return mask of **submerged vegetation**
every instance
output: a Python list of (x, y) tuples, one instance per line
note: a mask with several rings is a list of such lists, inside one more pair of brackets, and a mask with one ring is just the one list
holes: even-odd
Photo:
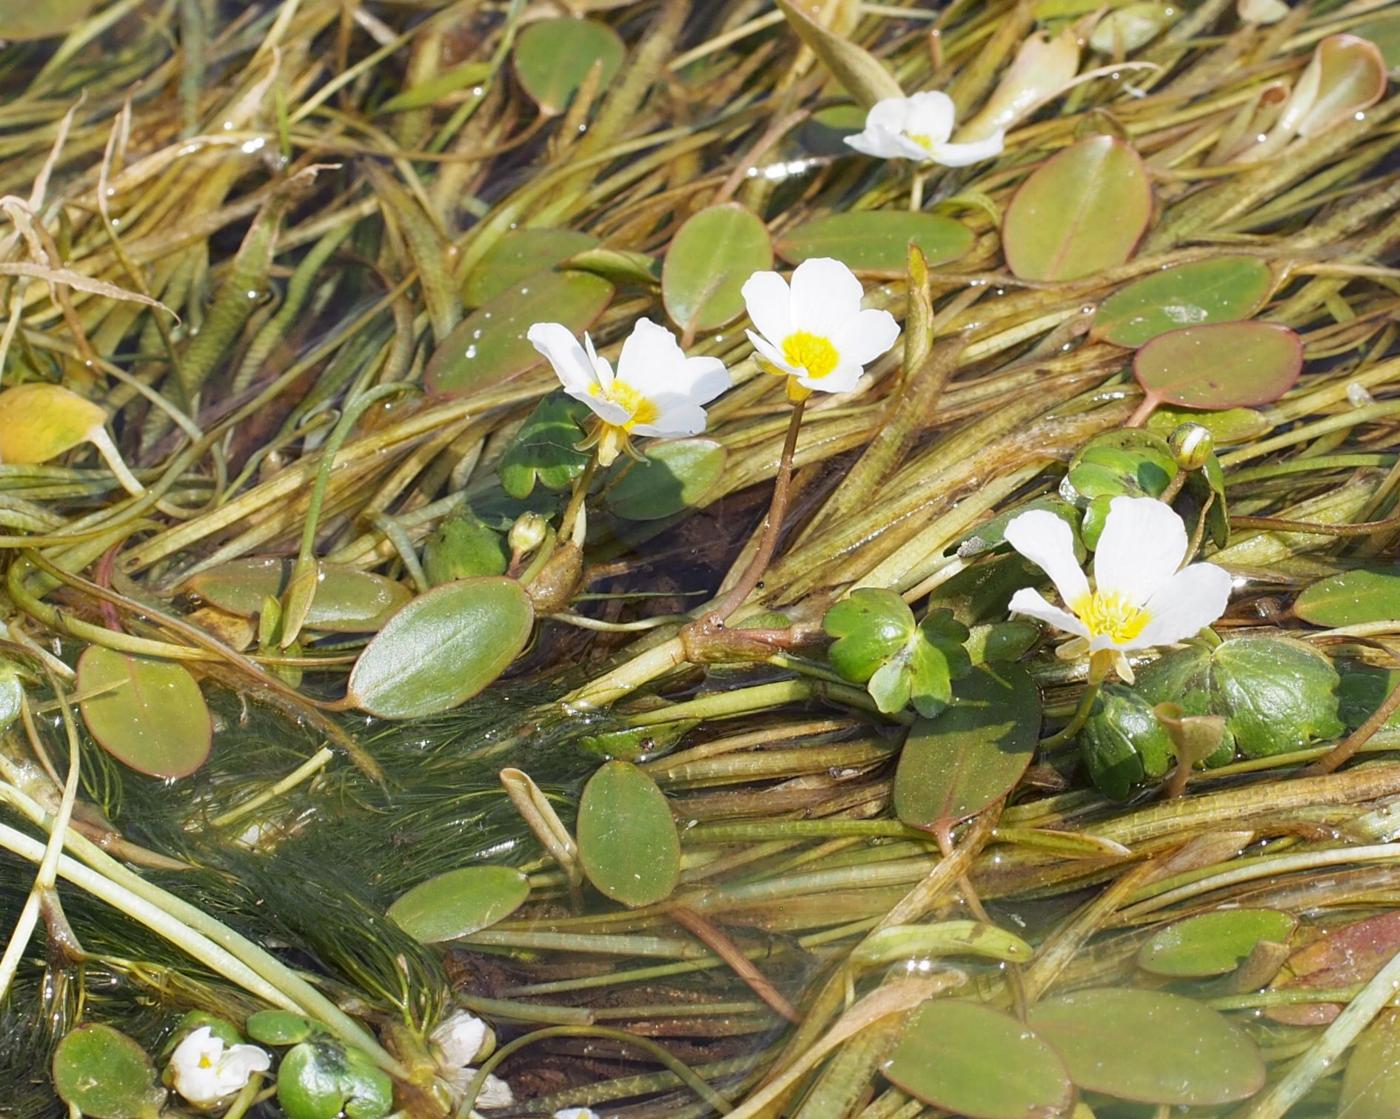
[(0, 207), (7, 225), (0, 257), (0, 732), (0, 1115), (313, 1119), (498, 1115), (900, 1118), (1400, 1115), (1400, 914), (1396, 911), (1400, 725), (1400, 392), (1397, 129), (1400, 14), (1380, 0), (814, 2), (627, 0), (0, 0)]

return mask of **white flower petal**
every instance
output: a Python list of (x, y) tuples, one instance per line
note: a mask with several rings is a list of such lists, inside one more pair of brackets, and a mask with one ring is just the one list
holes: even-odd
[(552, 1119), (600, 1119), (595, 1111), (587, 1107), (576, 1107), (558, 1110), (553, 1113)]
[(1197, 563), (1177, 572), (1147, 601), (1144, 608), (1151, 618), (1141, 634), (1134, 641), (1124, 644), (1125, 648), (1141, 648), (1173, 644), (1190, 637), (1217, 620), (1225, 612), (1232, 586), (1232, 578), (1228, 572), (1215, 564)]
[(864, 372), (861, 366), (853, 362), (842, 362), (828, 375), (818, 378), (811, 377), (804, 372), (798, 374), (796, 378), (799, 384), (811, 390), (832, 394), (840, 394), (852, 392), (857, 388)]
[(862, 154), (876, 158), (887, 159), (906, 158), (905, 148), (898, 134), (882, 129), (867, 128), (864, 132), (843, 137), (844, 143)]
[(868, 110), (865, 125), (866, 130), (879, 129), (894, 133), (905, 131), (914, 108), (913, 99), (902, 97), (881, 99)]
[[(829, 339), (846, 321), (859, 313), (863, 290), (861, 283), (846, 265), (832, 258), (818, 257), (802, 261), (793, 272), (791, 282), (792, 330), (807, 331)], [(783, 338), (772, 339), (781, 345)]]
[(889, 311), (869, 309), (861, 311), (845, 323), (834, 333), (832, 340), (840, 355), (842, 362), (850, 362), (865, 366), (889, 350), (898, 338), (900, 330), (898, 322)]
[(593, 396), (581, 396), (571, 392), (570, 395), (586, 404), (593, 413), (606, 423), (621, 426), (631, 421), (632, 413), (625, 407), (606, 398)]
[(1001, 154), (1004, 149), (1004, 132), (999, 130), (992, 135), (980, 140), (965, 143), (940, 143), (935, 145), (931, 154), (934, 161), (945, 166), (954, 167), (965, 166), (993, 158)]
[(687, 387), (686, 394), (690, 399), (698, 404), (709, 403), (732, 387), (732, 380), (728, 371), (721, 360), (714, 357), (701, 356), (686, 358), (683, 370)]
[(1051, 604), (1037, 591), (1030, 589), (1021, 589), (1014, 594), (1009, 603), (1009, 611), (1029, 616), (1044, 622), (1060, 630), (1083, 638), (1088, 636), (1088, 630), (1079, 619), (1072, 614)]
[[(1047, 510), (1030, 510), (1013, 518), (1006, 526), (1005, 538), (1016, 551), (1042, 568), (1051, 579), (1064, 602), (1071, 607), (1089, 593), (1088, 582), (1075, 557), (1073, 532), (1065, 521)], [(1081, 624), (1074, 632), (1088, 634)]]
[(572, 395), (580, 393), (587, 394), (599, 381), (594, 364), (572, 333), (560, 323), (537, 323), (528, 328), (527, 337), (537, 351), (546, 357), (564, 388)]
[(746, 331), (747, 337), (761, 358), (782, 371), (793, 375), (800, 373), (798, 369), (787, 362), (780, 350), (766, 339), (752, 331)]
[(643, 317), (638, 320), (623, 344), (618, 363), (616, 377), (649, 398), (662, 391), (684, 392), (685, 356), (676, 338), (670, 330)]
[(791, 331), (791, 295), (787, 282), (775, 271), (758, 271), (749, 276), (742, 287), (741, 291), (749, 317), (758, 331), (774, 344), (778, 344)]
[(490, 1031), (486, 1023), (466, 1010), (456, 1010), (445, 1019), (432, 1031), (431, 1040), (437, 1047), (442, 1063), (447, 1067), (454, 1068), (472, 1064), (485, 1045)]
[(1180, 516), (1165, 503), (1152, 498), (1120, 497), (1112, 499), (1094, 557), (1095, 588), (1100, 595), (1120, 595), (1133, 604), (1142, 605), (1176, 572), (1185, 557), (1188, 544), (1185, 526)]
[(651, 398), (658, 412), (656, 419), (649, 423), (636, 423), (631, 430), (638, 436), (661, 437), (695, 435), (704, 431), (707, 423), (707, 417), (704, 409), (688, 397), (669, 394), (663, 394)]
[(903, 132), (925, 136), (934, 144), (942, 144), (951, 136), (955, 118), (955, 107), (951, 97), (940, 91), (924, 91), (915, 94), (908, 99), (909, 108), (905, 120)]
[(611, 384), (614, 379), (614, 375), (611, 363), (605, 358), (599, 356), (588, 332), (584, 332), (583, 340), (587, 356), (593, 370), (594, 376), (600, 385), (606, 390)]
[(230, 1091), (237, 1091), (243, 1087), (254, 1072), (267, 1072), (271, 1066), (271, 1058), (267, 1052), (257, 1046), (245, 1044), (231, 1046), (219, 1063), (219, 1073), (228, 1085)]
[(270, 1055), (257, 1046), (238, 1044), (225, 1049), (223, 1041), (214, 1035), (210, 1027), (203, 1026), (187, 1035), (170, 1055), (173, 1088), (187, 1101), (200, 1107), (211, 1107), (242, 1089), (254, 1072), (266, 1072), (271, 1066)]

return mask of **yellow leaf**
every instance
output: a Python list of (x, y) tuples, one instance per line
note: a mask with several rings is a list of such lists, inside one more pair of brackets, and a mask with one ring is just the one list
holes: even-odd
[(11, 464), (37, 464), (46, 462), (89, 440), (94, 429), (101, 429), (107, 418), (105, 411), (98, 405), (58, 385), (31, 383), (12, 387), (0, 393), (0, 462)]

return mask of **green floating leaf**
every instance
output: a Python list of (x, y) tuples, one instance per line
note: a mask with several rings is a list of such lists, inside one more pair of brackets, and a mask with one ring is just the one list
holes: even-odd
[(636, 251), (599, 247), (582, 251), (568, 258), (564, 265), (570, 269), (593, 273), (618, 285), (631, 284), (652, 291), (659, 286), (661, 278), (661, 264), (655, 257)]
[(468, 86), (478, 85), (489, 80), (494, 69), (491, 63), (486, 61), (471, 61), (451, 68), (386, 100), (376, 111), (381, 114), (388, 114), (426, 108)]
[(931, 267), (957, 260), (970, 251), (975, 241), (972, 231), (957, 221), (939, 215), (889, 210), (833, 213), (802, 223), (789, 230), (778, 239), (775, 246), (779, 257), (794, 265), (812, 257), (830, 257), (839, 260), (854, 271), (880, 277), (898, 278), (905, 275), (908, 263), (908, 248), (911, 242), (919, 247)]
[(1254, 1095), (1265, 1083), (1266, 1069), (1256, 1046), (1245, 1033), (1219, 1013), (1193, 1000), (1164, 992), (1107, 988), (1078, 991), (1041, 1001), (1030, 1009), (1027, 1024), (1059, 1053), (1077, 1087), (1118, 1098), (1152, 1104), (1183, 1106), (1210, 1106), (1233, 1102)]
[(96, 0), (42, 0), (41, 4), (29, 0), (0, 0), (0, 39), (21, 41), (52, 37), (66, 34), (82, 22), (96, 5)]
[(1159, 930), (1141, 946), (1137, 956), (1137, 966), (1154, 974), (1177, 978), (1200, 978), (1229, 974), (1241, 964), (1261, 941), (1286, 944), (1297, 925), (1297, 918), (1279, 910), (1238, 908), (1216, 910), (1175, 922)]
[(502, 574), (508, 566), (510, 551), (503, 536), (484, 523), (468, 507), (456, 511), (445, 519), (424, 543), (422, 564), (429, 583), (434, 586), (461, 579)]
[(1152, 705), (1135, 690), (1116, 684), (1103, 686), (1078, 737), (1081, 754), (1092, 782), (1106, 796), (1115, 800), (1126, 800), (1139, 785), (1149, 780), (1160, 780), (1170, 769), (1175, 756), (1172, 740), (1153, 712)]
[(881, 1070), (891, 1082), (910, 1095), (940, 1110), (974, 1119), (1049, 1119), (1069, 1113), (1075, 1093), (1064, 1063), (1049, 1045), (1012, 1016), (975, 1002), (937, 997), (922, 1004), (908, 1019), (900, 1040)]
[(94, 740), (106, 751), (131, 768), (148, 775), (171, 779), (188, 776), (205, 764), (212, 747), (212, 720), (196, 679), (179, 663), (123, 653), (100, 646), (90, 646), (79, 658), (77, 680), (82, 716)]
[(606, 494), (606, 504), (613, 513), (627, 521), (648, 521), (662, 519), (699, 506), (721, 477), (728, 455), (723, 445), (711, 439), (695, 438), (646, 444), (644, 461), (629, 464)]
[(1294, 615), (1311, 624), (1330, 628), (1359, 625), (1380, 621), (1400, 618), (1400, 571), (1362, 570), (1346, 572), (1319, 580), (1305, 588), (1294, 602)]
[(417, 598), (395, 614), (358, 657), (350, 677), (348, 697), (360, 709), (385, 718), (412, 718), (448, 710), (477, 694), (503, 673), (528, 642), (534, 618), (531, 600), (517, 581), (502, 576), (450, 582)]
[(1001, 234), (1009, 268), (1020, 279), (1045, 281), (1078, 279), (1122, 264), (1131, 258), (1152, 214), (1152, 194), (1145, 166), (1136, 151), (1121, 140), (1097, 135), (1080, 141), (1044, 162), (1019, 188), (1007, 209)]
[(456, 869), (435, 876), (407, 891), (389, 907), (387, 914), (399, 926), (422, 943), (436, 943), (458, 939), (494, 925), (516, 911), (527, 899), (530, 889), (527, 877), (515, 868), (500, 866), (476, 866)]
[(546, 115), (556, 115), (563, 112), (595, 66), (601, 69), (598, 91), (606, 90), (622, 65), (626, 52), (622, 39), (606, 24), (587, 19), (553, 18), (530, 23), (519, 33), (514, 50), (514, 68), (520, 84)]
[(1255, 256), (1235, 255), (1210, 258), (1153, 272), (1121, 288), (1102, 303), (1095, 314), (1092, 335), (1117, 345), (1136, 348), (1165, 332), (1185, 327), (1246, 319), (1265, 303), (1273, 284), (1273, 273), (1265, 262)]
[(1289, 328), (1274, 323), (1234, 322), (1184, 328), (1160, 334), (1137, 351), (1133, 362), (1134, 376), (1150, 401), (1209, 410), (1218, 410), (1269, 403), (1282, 397), (1296, 382), (1302, 370), (1303, 356), (1301, 338)]
[(970, 955), (1013, 962), (1026, 962), (1034, 957), (1034, 949), (1026, 941), (993, 925), (974, 920), (951, 920), (929, 924), (886, 926), (873, 932), (853, 950), (849, 958), (852, 965), (861, 968), (875, 967), (903, 960), (925, 959), (931, 956)]
[(1243, 408), (1234, 408), (1218, 411), (1202, 411), (1162, 406), (1154, 411), (1145, 426), (1147, 430), (1166, 437), (1182, 423), (1190, 422), (1202, 425), (1211, 432), (1217, 446), (1244, 444), (1262, 436), (1273, 428), (1273, 422), (1261, 412)]
[(1381, 1013), (1359, 1036), (1347, 1064), (1336, 1114), (1347, 1119), (1391, 1119), (1400, 1114), (1400, 1014), (1390, 1009)]
[(56, 1047), (52, 1063), (52, 1077), (58, 1095), (67, 1104), (91, 1119), (156, 1119), (167, 1093), (156, 1085), (154, 1068), (145, 1051), (133, 1039), (107, 1025), (82, 1025), (66, 1034)]
[(509, 496), (522, 500), (530, 496), (537, 482), (548, 489), (557, 491), (568, 488), (582, 472), (588, 460), (587, 454), (576, 447), (584, 438), (582, 423), (590, 413), (586, 405), (559, 392), (550, 394), (541, 400), (513, 438), (502, 457), (498, 469), (502, 487)]
[(669, 898), (680, 878), (680, 844), (675, 822), (664, 794), (646, 773), (626, 761), (609, 761), (597, 770), (585, 785), (578, 810), (577, 839), (581, 864), (592, 885), (606, 897), (630, 907), (644, 906)]
[(331, 1039), (314, 1039), (297, 1044), (284, 1057), (278, 1070), (277, 1101), (288, 1119), (379, 1119), (393, 1109), (393, 1083), (387, 1074), (375, 1066), (363, 1051), (347, 1048)]
[(1284, 638), (1242, 636), (1226, 641), (1213, 650), (1211, 675), (1212, 713), (1224, 715), (1238, 747), (1248, 757), (1259, 757), (1303, 748), (1338, 736), (1342, 731), (1337, 693), (1339, 677), (1329, 658), (1303, 642)]
[(969, 631), (946, 609), (933, 610), (920, 624), (898, 594), (879, 588), (859, 588), (829, 610), (822, 621), (827, 635), (837, 638), (827, 656), (845, 679), (864, 684), (881, 712), (888, 714), (903, 710), (912, 700), (919, 713), (931, 718), (946, 706), (952, 695), (952, 681), (967, 673), (971, 661), (963, 646)]
[(1015, 786), (1029, 765), (1038, 740), (1042, 714), (1039, 690), (1025, 669), (1007, 662), (977, 666), (955, 686), (953, 704), (934, 719), (915, 719), (901, 753), (894, 785), (894, 803), (897, 817), (907, 825), (922, 828), (948, 827), (983, 810)]
[(593, 249), (599, 243), (597, 238), (582, 232), (559, 228), (523, 228), (507, 232), (481, 259), (469, 274), (462, 290), (463, 299), (467, 306), (476, 307), (502, 295), (540, 272), (552, 269), (574, 255)]
[[(1400, 951), (1400, 912), (1393, 911), (1335, 927), (1290, 955), (1279, 975), (1269, 987), (1275, 990), (1333, 990), (1366, 983)], [(1270, 1006), (1266, 1012), (1271, 1019), (1293, 1025), (1324, 1025), (1334, 1020), (1342, 1010), (1341, 1005), (1333, 1003)]]
[(1084, 510), (1080, 530), (1084, 543), (1092, 548), (1097, 546), (1113, 498), (1119, 496), (1160, 496), (1178, 472), (1178, 467), (1165, 439), (1154, 433), (1136, 427), (1097, 435), (1075, 455), (1059, 488), (1062, 497)]
[(245, 1029), (250, 1039), (263, 1045), (284, 1046), (293, 1045), (308, 1039), (315, 1031), (314, 1023), (302, 1016), (285, 1010), (270, 1009), (256, 1012), (249, 1016), (245, 1024)]
[[(1367, 720), (1400, 684), (1400, 670), (1388, 670), (1356, 661), (1340, 661), (1337, 666), (1340, 674), (1339, 694), (1339, 714), (1346, 730), (1354, 730)], [(1400, 712), (1396, 712), (1382, 725), (1385, 732), (1400, 733)]]
[(559, 322), (576, 334), (584, 331), (604, 312), (616, 289), (606, 280), (587, 272), (557, 272), (548, 269), (536, 272), (485, 302), (454, 328), (431, 355), (424, 372), (424, 383), (432, 394), (461, 397), (485, 389), (494, 388), (541, 364), (546, 360), (525, 337), (531, 325), (544, 321)]
[[(374, 633), (413, 596), (402, 583), (356, 568), (319, 562), (316, 591), (304, 627), (325, 632)], [(186, 580), (181, 589), (222, 610), (245, 618), (260, 614), (266, 598), (280, 599), (286, 590), (296, 561), (289, 557), (251, 557), (208, 568)]]
[(774, 253), (766, 227), (752, 211), (733, 203), (705, 208), (688, 219), (676, 233), (666, 254), (662, 276), (662, 297), (668, 314), (682, 330), (692, 333), (718, 328), (738, 317), (745, 308), (740, 289), (753, 272), (771, 268)]
[(887, 68), (864, 49), (827, 29), (790, 0), (776, 0), (777, 5), (803, 43), (812, 50), (846, 91), (867, 109), (881, 99), (904, 97), (902, 88)]

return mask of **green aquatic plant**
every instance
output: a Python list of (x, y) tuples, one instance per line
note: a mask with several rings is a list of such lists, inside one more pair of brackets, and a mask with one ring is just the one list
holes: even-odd
[[(0, 560), (0, 913), (0, 1070), (17, 1116), (178, 1114), (155, 1074), (189, 1038), (269, 1047), (268, 1066), (209, 1102), (229, 1119), (444, 1118), (490, 1102), (524, 1113), (848, 1116), (1120, 1114), (1144, 1106), (1262, 1119), (1389, 1106), (1375, 1073), (1392, 1054), (1394, 797), (1397, 486), (1393, 69), (1400, 18), (1371, 3), (1078, 3), (622, 3), (105, 0), (44, 17), (1, 3)], [(489, 1021), (503, 1042), (449, 1055), (443, 1030), (466, 1015)]]

